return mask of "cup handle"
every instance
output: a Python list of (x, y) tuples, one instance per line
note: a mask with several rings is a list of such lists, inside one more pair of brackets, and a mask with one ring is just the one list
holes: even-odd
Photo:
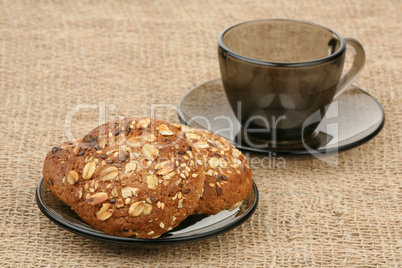
[(345, 38), (346, 46), (347, 49), (353, 53), (354, 59), (353, 64), (349, 71), (343, 76), (339, 82), (337, 87), (338, 87), (337, 91), (334, 97), (334, 99), (340, 96), (356, 79), (360, 73), (363, 69), (365, 61), (365, 53), (363, 48), (361, 44), (356, 40), (352, 38)]

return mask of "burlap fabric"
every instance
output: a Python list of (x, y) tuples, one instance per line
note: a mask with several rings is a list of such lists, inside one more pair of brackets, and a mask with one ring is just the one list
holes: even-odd
[[(263, 267), (321, 266), (330, 267), (402, 267), (402, 214), (401, 161), (402, 141), (401, 82), (402, 2), (398, 0), (332, 1), (152, 1), (146, 1), (3, 1), (0, 5), (0, 159), (1, 235), (0, 266), (35, 267), (40, 266), (97, 267), (144, 266)], [(72, 136), (84, 134), (98, 124), (99, 116), (107, 119), (121, 115), (138, 114), (151, 115), (151, 106), (157, 104), (155, 117), (178, 123), (174, 108), (185, 93), (195, 85), (219, 76), (216, 47), (217, 36), (225, 28), (235, 23), (258, 18), (291, 18), (312, 21), (333, 29), (342, 35), (360, 40), (366, 50), (367, 58), (365, 69), (355, 84), (368, 91), (379, 100), (385, 109), (387, 120), (383, 131), (369, 143), (336, 155), (339, 164), (333, 166), (313, 157), (277, 157), (275, 161), (285, 161), (285, 166), (253, 166), (254, 178), (260, 192), (260, 204), (253, 217), (241, 226), (225, 234), (196, 243), (156, 248), (137, 248), (110, 244), (81, 237), (56, 226), (40, 212), (34, 201), (34, 190), (41, 176), (42, 163), (47, 150), (67, 139), (65, 121), (72, 117)]]

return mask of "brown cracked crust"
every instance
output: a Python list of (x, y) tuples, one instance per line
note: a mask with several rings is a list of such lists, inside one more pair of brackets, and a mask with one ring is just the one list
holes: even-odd
[(94, 227), (110, 235), (126, 237), (149, 238), (156, 238), (175, 227), (189, 215), (193, 213), (202, 193), (204, 181), (204, 172), (198, 155), (192, 154), (192, 145), (177, 128), (163, 121), (151, 119), (144, 117), (130, 117), (107, 123), (96, 128), (80, 140), (63, 144), (59, 147), (55, 147), (48, 153), (44, 163), (43, 174), (45, 183), (54, 195), (68, 205), (85, 221)]
[(252, 172), (247, 163), (246, 157), (225, 139), (209, 131), (181, 125), (181, 130), (196, 150), (204, 150), (203, 155), (203, 159), (205, 175), (203, 194), (194, 213), (216, 214), (223, 210), (231, 210), (241, 205), (242, 201), (247, 197), (250, 192), (252, 185)]

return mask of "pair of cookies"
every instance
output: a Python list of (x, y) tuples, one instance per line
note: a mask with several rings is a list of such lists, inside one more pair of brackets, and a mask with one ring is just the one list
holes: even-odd
[(57, 198), (69, 206), (86, 222), (109, 235), (143, 238), (156, 238), (175, 227), (190, 214), (197, 213), (215, 214), (224, 209), (231, 209), (239, 205), (248, 194), (251, 188), (251, 173), (244, 156), (224, 139), (210, 132), (187, 127), (182, 125), (172, 125), (163, 121), (142, 117), (130, 117), (100, 125), (80, 140), (64, 143), (49, 152), (44, 162), (43, 173), (45, 184)]

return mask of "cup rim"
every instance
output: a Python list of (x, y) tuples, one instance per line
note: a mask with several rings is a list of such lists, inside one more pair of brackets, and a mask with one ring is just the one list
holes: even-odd
[[(219, 35), (218, 40), (218, 45), (225, 53), (234, 58), (247, 62), (254, 64), (275, 67), (301, 67), (312, 66), (331, 61), (338, 57), (345, 51), (346, 47), (346, 43), (344, 39), (336, 32), (327, 27), (314, 23), (306, 21), (301, 20), (287, 19), (259, 19), (255, 20), (251, 20), (238, 23), (227, 28)], [(340, 47), (333, 53), (327, 57), (321, 58), (315, 60), (298, 62), (280, 62), (268, 61), (260, 60), (244, 56), (240, 54), (233, 51), (226, 46), (223, 41), (223, 36), (231, 29), (244, 24), (255, 22), (263, 22), (265, 21), (283, 21), (296, 22), (316, 26), (327, 30), (336, 36), (340, 41)]]

